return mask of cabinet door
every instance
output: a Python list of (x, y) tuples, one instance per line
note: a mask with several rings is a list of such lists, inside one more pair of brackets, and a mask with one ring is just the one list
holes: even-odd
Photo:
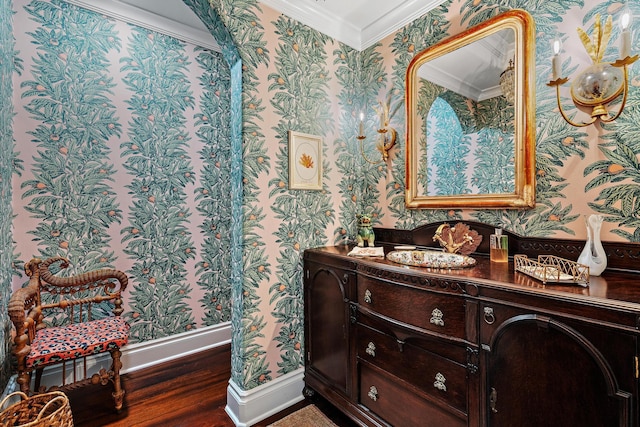
[(632, 395), (618, 388), (618, 382), (602, 354), (580, 333), (563, 323), (548, 317), (534, 314), (527, 314), (512, 317), (495, 328), (489, 345), (484, 345), (487, 361), (486, 385), (487, 425), (494, 427), (509, 426), (583, 427), (596, 426), (631, 426)]
[(307, 375), (312, 375), (330, 387), (348, 395), (349, 351), (349, 307), (347, 291), (349, 286), (354, 282), (354, 273), (347, 270), (307, 261), (305, 261), (305, 338), (307, 355), (306, 362)]

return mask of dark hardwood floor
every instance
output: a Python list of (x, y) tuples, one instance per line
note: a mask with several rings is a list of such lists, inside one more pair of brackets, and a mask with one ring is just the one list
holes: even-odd
[[(91, 426), (133, 427), (152, 426), (175, 427), (231, 427), (235, 425), (225, 411), (228, 383), (230, 376), (230, 345), (201, 352), (182, 359), (168, 362), (145, 369), (123, 375), (122, 380), (126, 392), (123, 410), (118, 414), (114, 412), (110, 386), (87, 386), (68, 393), (76, 427)], [(353, 422), (321, 398), (315, 397), (312, 401), (340, 427), (355, 427)], [(257, 423), (254, 427), (264, 427), (300, 408), (311, 403), (306, 399), (276, 415)]]

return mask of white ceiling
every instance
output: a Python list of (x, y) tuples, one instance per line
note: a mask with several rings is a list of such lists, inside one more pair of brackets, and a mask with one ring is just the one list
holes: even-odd
[[(372, 45), (443, 3), (446, 0), (258, 0), (262, 3), (286, 15), (358, 50), (363, 50)], [(213, 50), (220, 51), (220, 47), (203, 23), (182, 0), (65, 0), (70, 3), (146, 28)], [(451, 55), (447, 55), (447, 61), (432, 62), (426, 78), (445, 87), (475, 99), (483, 99), (500, 94), (497, 78), (508, 62), (508, 58), (513, 54), (503, 47), (497, 49), (489, 48), (465, 53), (451, 64)], [(497, 60), (491, 53), (498, 52)], [(492, 81), (477, 81), (488, 78)]]
[(418, 75), (423, 78), (473, 100), (481, 101), (501, 95), (500, 82), (500, 74), (509, 66), (509, 60), (514, 58), (515, 52), (515, 32), (510, 29), (504, 29), (463, 46), (447, 54), (431, 60), (419, 68)]
[(358, 50), (363, 50), (377, 42), (443, 3), (446, 0), (259, 0), (276, 10), (342, 42)]
[(219, 45), (202, 22), (188, 6), (181, 0), (64, 0), (67, 2), (132, 24), (174, 37), (178, 39), (220, 52)]
[[(358, 50), (363, 50), (441, 4), (446, 0), (259, 0), (264, 4), (286, 15)], [(208, 32), (205, 26), (189, 8), (180, 0), (66, 0), (70, 2), (103, 13), (115, 10), (118, 18), (139, 25), (137, 14), (144, 14), (144, 20), (157, 23), (161, 29), (167, 26), (162, 24), (167, 20), (175, 22), (195, 32)]]

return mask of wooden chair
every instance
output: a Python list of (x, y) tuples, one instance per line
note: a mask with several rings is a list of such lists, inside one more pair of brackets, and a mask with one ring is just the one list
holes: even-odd
[[(49, 269), (51, 265), (59, 263), (60, 268), (67, 268), (69, 264), (65, 258), (55, 257), (42, 261), (36, 257), (25, 265), (25, 270), (30, 279), (26, 286), (14, 292), (9, 303), (9, 315), (16, 331), (13, 349), (17, 362), (18, 383), (25, 394), (45, 392), (45, 387), (41, 387), (42, 374), (46, 366), (61, 365), (62, 377), (61, 385), (50, 387), (49, 390), (68, 390), (89, 384), (107, 384), (112, 381), (114, 389), (112, 394), (117, 412), (122, 408), (124, 393), (120, 382), (121, 348), (128, 342), (129, 324), (119, 315), (123, 312), (121, 294), (129, 281), (125, 273), (111, 269), (101, 269), (65, 278), (55, 276)], [(111, 353), (112, 363), (109, 370), (103, 369), (87, 378), (87, 356), (103, 353)], [(36, 374), (33, 389), (31, 387), (33, 370)], [(70, 364), (72, 372), (66, 373)]]

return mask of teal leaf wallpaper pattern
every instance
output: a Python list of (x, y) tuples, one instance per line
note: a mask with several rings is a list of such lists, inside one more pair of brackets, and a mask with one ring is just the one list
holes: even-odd
[(134, 280), (128, 316), (132, 321), (130, 335), (136, 341), (165, 337), (180, 331), (187, 331), (195, 326), (192, 310), (186, 300), (192, 290), (186, 278), (186, 261), (195, 256), (195, 246), (186, 225), (191, 213), (186, 204), (186, 187), (196, 180), (187, 148), (192, 141), (186, 129), (185, 113), (194, 107), (194, 97), (186, 77), (186, 69), (189, 64), (184, 44), (173, 38), (142, 29), (134, 29), (128, 44), (128, 56), (121, 59), (124, 82), (132, 93), (128, 102), (132, 117), (128, 139), (122, 143), (125, 170), (132, 176), (131, 183), (127, 185), (132, 201), (127, 225), (123, 230), (122, 242), (127, 244), (123, 252), (135, 261), (128, 274)]
[(421, 141), (430, 161), (427, 170), (420, 170), (421, 182), (426, 179), (423, 185), (427, 188), (428, 194), (448, 195), (452, 194), (505, 193), (512, 193), (514, 189), (513, 121), (514, 117), (514, 106), (508, 103), (504, 97), (498, 96), (478, 102), (461, 96), (454, 92), (422, 80), (419, 86), (418, 110), (422, 116), (426, 116), (427, 141)]
[[(365, 167), (365, 161), (360, 155), (360, 151), (356, 137), (361, 113), (364, 114), (367, 107), (363, 96), (366, 86), (360, 77), (361, 64), (359, 52), (341, 43), (333, 52), (333, 62), (336, 67), (335, 78), (343, 89), (337, 95), (338, 102), (340, 107), (340, 134), (333, 144), (335, 155), (335, 166), (342, 174), (342, 178), (337, 185), (337, 191), (340, 195), (339, 218), (337, 226), (334, 230), (334, 244), (342, 244), (355, 239), (357, 214), (367, 213), (376, 221), (373, 211), (363, 212), (363, 191), (364, 185), (360, 178)], [(373, 81), (377, 81), (383, 74), (379, 66), (370, 72), (373, 76)], [(368, 122), (367, 129), (367, 134), (372, 135), (373, 126)]]
[(291, 190), (280, 184), (289, 180), (288, 131), (292, 130), (321, 136), (328, 127), (331, 117), (327, 92), (327, 56), (324, 49), (327, 37), (281, 15), (274, 24), (275, 32), (279, 37), (278, 45), (274, 51), (274, 63), (276, 72), (269, 74), (271, 103), (280, 119), (273, 129), (277, 136), (279, 148), (276, 163), (277, 176), (269, 181), (271, 209), (279, 224), (273, 232), (279, 247), (274, 283), (269, 286), (270, 302), (273, 306), (272, 316), (280, 330), (274, 339), (280, 352), (281, 359), (278, 363), (278, 374), (284, 374), (294, 371), (304, 364), (303, 341), (304, 322), (303, 315), (302, 266), (301, 261), (302, 251), (307, 248), (325, 245), (327, 241), (325, 231), (333, 220), (334, 214), (326, 181), (332, 169), (326, 159), (326, 145), (323, 146), (323, 190), (318, 192)]
[(453, 108), (439, 96), (434, 102), (428, 112), (426, 128), (427, 136), (427, 158), (429, 159), (426, 176), (427, 180), (426, 186), (428, 194), (440, 195), (467, 194), (471, 193), (467, 175), (469, 164), (466, 159), (471, 150), (471, 138), (464, 133), (459, 119)]
[[(359, 192), (356, 196), (356, 210), (355, 214), (366, 214), (370, 216), (374, 226), (381, 224), (383, 214), (379, 202), (383, 194), (378, 187), (377, 183), (386, 176), (387, 171), (384, 163), (371, 164), (359, 153), (363, 151), (368, 160), (375, 162), (381, 160), (381, 155), (376, 146), (378, 139), (377, 131), (380, 127), (379, 116), (374, 108), (379, 108), (379, 101), (386, 99), (386, 94), (380, 99), (379, 95), (389, 82), (384, 70), (383, 56), (375, 49), (381, 45), (377, 44), (358, 54), (358, 63), (354, 75), (356, 92), (352, 101), (354, 108), (352, 112), (353, 116), (357, 121), (346, 120), (344, 124), (344, 133), (351, 136), (346, 143), (355, 146), (359, 143), (355, 138), (359, 125), (360, 115), (364, 113), (364, 132), (367, 137), (363, 142), (364, 149), (357, 149), (355, 157), (357, 161), (356, 169), (359, 173), (356, 186)], [(357, 222), (354, 214), (354, 218), (346, 218), (351, 230), (350, 237), (352, 242), (357, 232)], [(395, 125), (397, 117), (390, 117), (390, 124)], [(395, 106), (397, 97), (392, 96), (391, 105)], [(344, 87), (348, 94), (348, 81)]]
[[(639, 98), (637, 65), (631, 69), (631, 91), (626, 111), (616, 123), (599, 128), (577, 129), (566, 124), (556, 111), (554, 91), (546, 86), (550, 73), (550, 40), (558, 33), (565, 39), (564, 74), (574, 75), (583, 65), (573, 22), (589, 23), (596, 11), (615, 13), (620, 2), (587, 0), (508, 0), (447, 2), (360, 53), (278, 13), (255, 0), (185, 0), (222, 44), (222, 54), (212, 53), (156, 33), (119, 22), (55, 0), (2, 0), (21, 23), (2, 32), (2, 58), (3, 75), (12, 74), (13, 88), (2, 82), (3, 109), (1, 119), (15, 135), (2, 134), (2, 149), (10, 151), (11, 175), (3, 167), (2, 184), (12, 179), (13, 195), (0, 195), (14, 202), (14, 210), (5, 211), (0, 227), (14, 228), (15, 246), (4, 233), (3, 250), (14, 252), (11, 261), (0, 259), (0, 271), (5, 273), (31, 254), (72, 256), (77, 269), (103, 265), (123, 267), (133, 278), (125, 301), (136, 341), (144, 341), (230, 320), (232, 327), (232, 381), (247, 390), (303, 367), (301, 252), (307, 247), (345, 242), (354, 238), (356, 213), (371, 213), (377, 226), (411, 228), (430, 221), (480, 220), (528, 236), (584, 237), (581, 215), (601, 211), (613, 230), (605, 230), (605, 238), (635, 241), (640, 237), (637, 211)], [(356, 140), (360, 112), (365, 113), (365, 152), (373, 158), (376, 120), (372, 107), (391, 92), (393, 102), (403, 104), (405, 69), (416, 53), (455, 32), (516, 6), (530, 11), (536, 22), (536, 144), (537, 206), (529, 210), (407, 210), (404, 206), (405, 113), (402, 106), (390, 122), (398, 131), (398, 142), (389, 165), (372, 165), (363, 160)], [(288, 129), (322, 135), (325, 172), (322, 191), (306, 192), (288, 190)], [(564, 93), (563, 102), (573, 118), (581, 115)], [(498, 160), (508, 162), (507, 154), (497, 150)], [(465, 135), (471, 118), (461, 120)], [(15, 275), (13, 286), (19, 286), (23, 279)]]
[[(18, 35), (29, 68), (25, 78), (17, 78), (20, 89), (19, 97), (14, 93), (13, 102), (18, 104), (22, 152), (15, 152), (13, 187), (21, 189), (15, 223), (27, 230), (19, 241), (13, 257), (19, 258), (22, 252), (43, 257), (61, 255), (72, 260), (71, 273), (108, 266), (124, 269), (132, 280), (125, 296), (126, 315), (132, 326), (132, 342), (146, 341), (230, 320), (231, 315), (230, 260), (231, 201), (229, 197), (231, 88), (230, 70), (221, 54), (183, 43), (177, 39), (117, 21), (62, 1), (16, 1), (21, 31)], [(95, 306), (95, 317), (107, 315), (103, 307)]]
[[(584, 176), (589, 178), (584, 191), (596, 190), (597, 196), (589, 205), (594, 211), (603, 215), (606, 221), (627, 228), (628, 230), (617, 228), (611, 231), (626, 241), (640, 242), (640, 163), (637, 156), (640, 151), (640, 106), (640, 94), (638, 90), (640, 83), (640, 75), (637, 65), (630, 67), (630, 91), (624, 113), (616, 121), (614, 125), (606, 125), (604, 129), (614, 128), (616, 132), (606, 133), (598, 147), (605, 158), (591, 164), (584, 169)], [(628, 6), (634, 18), (630, 30), (635, 35), (640, 29), (640, 24), (637, 19), (640, 15), (640, 3), (629, 1)], [(607, 14), (609, 9), (603, 4), (595, 7), (584, 19), (590, 18), (596, 13)], [(639, 46), (637, 37), (631, 50), (637, 53)], [(612, 38), (619, 36), (620, 28), (616, 26)], [(614, 60), (615, 56), (608, 59)]]
[[(536, 139), (536, 207), (529, 210), (515, 211), (511, 210), (479, 211), (472, 213), (471, 217), (481, 222), (485, 221), (521, 234), (532, 236), (551, 236), (559, 231), (572, 235), (574, 231), (565, 225), (576, 220), (580, 215), (571, 215), (572, 206), (565, 206), (555, 198), (565, 199), (562, 189), (566, 187), (559, 169), (570, 156), (579, 153), (579, 145), (565, 144), (564, 148), (558, 148), (558, 137), (564, 131), (567, 136), (575, 134), (575, 129), (566, 124), (555, 110), (555, 94), (545, 85), (550, 75), (550, 50), (551, 42), (557, 33), (557, 27), (563, 18), (558, 12), (560, 7), (564, 10), (577, 2), (569, 0), (554, 2), (538, 1), (534, 2), (510, 1), (487, 5), (474, 6), (475, 3), (467, 2), (461, 9), (463, 19), (471, 25), (511, 8), (523, 8), (531, 13), (536, 23), (536, 122), (537, 126)], [(555, 132), (541, 132), (541, 126), (556, 127)]]
[[(206, 0), (186, 0), (184, 1), (207, 27), (220, 46), (224, 60), (211, 65), (213, 70), (218, 69), (220, 78), (228, 84), (228, 109), (227, 111), (225, 88), (220, 86), (214, 93), (220, 102), (217, 110), (212, 111), (207, 105), (201, 105), (210, 115), (214, 113), (220, 117), (216, 122), (219, 127), (216, 133), (220, 138), (210, 156), (219, 158), (213, 165), (223, 174), (204, 172), (203, 178), (211, 188), (210, 195), (223, 197), (229, 201), (215, 202), (210, 199), (214, 205), (225, 212), (225, 216), (218, 215), (219, 222), (214, 226), (222, 228), (216, 231), (206, 217), (202, 228), (208, 236), (215, 231), (215, 244), (210, 244), (211, 240), (204, 241), (203, 256), (213, 258), (215, 262), (203, 261), (196, 274), (202, 274), (205, 281), (216, 280), (213, 292), (205, 292), (203, 299), (204, 307), (208, 307), (204, 323), (208, 325), (213, 321), (224, 321), (226, 316), (225, 298), (229, 298), (230, 310), (229, 314), (234, 338), (232, 341), (233, 355), (239, 355), (243, 349), (241, 338), (242, 289), (238, 285), (242, 283), (243, 272), (242, 259), (243, 226), (242, 221), (242, 125), (243, 120), (242, 103), (242, 62), (235, 44), (215, 8)], [(238, 357), (232, 356), (232, 376), (238, 379), (242, 370), (242, 364)], [(210, 207), (209, 203), (203, 202), (197, 210), (205, 216)], [(211, 276), (206, 272), (207, 267), (211, 271), (217, 270), (218, 277)], [(215, 251), (229, 249), (225, 254)], [(228, 148), (224, 139), (228, 134)], [(206, 286), (201, 279), (199, 285)], [(228, 80), (225, 72), (228, 68)], [(228, 225), (226, 231), (223, 225)], [(198, 60), (201, 65), (205, 64)]]
[[(22, 169), (15, 153), (15, 142), (13, 128), (15, 112), (11, 94), (13, 90), (13, 74), (21, 74), (23, 70), (23, 64), (16, 51), (13, 30), (14, 11), (10, 0), (0, 0), (0, 307), (6, 307), (10, 298), (12, 277), (16, 269), (16, 254), (12, 229), (12, 221), (14, 217), (12, 206), (12, 177), (14, 173), (19, 176)], [(7, 310), (3, 308), (0, 312), (0, 359), (3, 363), (0, 367), (0, 387), (4, 388), (9, 380), (11, 373), (11, 367), (9, 363), (12, 341), (10, 323)]]
[(197, 189), (198, 210), (206, 221), (199, 226), (205, 238), (197, 267), (198, 284), (205, 292), (200, 301), (205, 309), (203, 325), (212, 325), (231, 320), (231, 273), (228, 267), (231, 263), (229, 236), (231, 232), (231, 200), (226, 187), (216, 184), (230, 180), (230, 168), (231, 144), (228, 124), (230, 120), (230, 71), (215, 51), (196, 49), (200, 52), (196, 59), (203, 73), (199, 80), (204, 92), (200, 99), (200, 112), (196, 117), (197, 135), (202, 146), (199, 154), (204, 164), (200, 173), (202, 186)]
[[(406, 70), (410, 62), (416, 54), (446, 37), (449, 33), (451, 24), (447, 18), (448, 10), (452, 2), (448, 1), (394, 33), (387, 49), (391, 53), (393, 90), (404, 95)], [(455, 210), (414, 210), (405, 208), (405, 166), (403, 161), (405, 154), (405, 143), (404, 136), (406, 131), (404, 123), (406, 119), (404, 115), (396, 121), (399, 138), (399, 146), (396, 150), (396, 158), (391, 167), (393, 173), (386, 186), (386, 207), (391, 214), (386, 222), (392, 222), (396, 228), (411, 229), (420, 224), (436, 221), (461, 219), (461, 215)], [(438, 94), (434, 92), (431, 99), (435, 99)], [(423, 115), (426, 116), (428, 109), (424, 109)], [(426, 170), (422, 172), (426, 174)]]
[(115, 114), (115, 108), (110, 99), (114, 83), (107, 66), (107, 55), (110, 49), (117, 49), (120, 43), (112, 23), (94, 14), (88, 14), (63, 2), (32, 1), (24, 8), (32, 20), (39, 24), (39, 29), (29, 34), (37, 50), (30, 73), (34, 79), (21, 81), (22, 97), (26, 102), (25, 110), (38, 124), (28, 132), (38, 149), (34, 157), (33, 178), (21, 182), (22, 198), (27, 212), (39, 221), (37, 227), (29, 232), (39, 244), (42, 257), (63, 256), (73, 260), (69, 274), (76, 274), (80, 269), (93, 269), (113, 266), (114, 255), (109, 246), (111, 237), (107, 231), (110, 226), (121, 222), (121, 213), (112, 184), (114, 172), (114, 165), (106, 158), (110, 150), (108, 139), (121, 133), (121, 127)]
[(473, 157), (477, 160), (471, 179), (472, 186), (476, 186), (478, 193), (488, 193), (493, 194), (514, 192), (515, 172), (515, 166), (513, 154), (513, 148), (515, 143), (513, 139), (513, 131), (504, 133), (501, 129), (487, 127), (477, 133), (478, 138)]
[(264, 175), (271, 169), (271, 161), (265, 141), (262, 119), (265, 108), (259, 88), (260, 78), (257, 73), (258, 67), (265, 67), (269, 60), (270, 52), (264, 39), (264, 28), (258, 15), (260, 11), (257, 0), (211, 1), (229, 34), (233, 35), (233, 44), (237, 44), (241, 52), (242, 68), (242, 199), (242, 277), (232, 284), (232, 349), (231, 376), (234, 383), (245, 389), (253, 388), (272, 379), (271, 372), (263, 342), (267, 339), (263, 331), (267, 325), (258, 306), (261, 299), (258, 293), (261, 283), (267, 281), (271, 273), (271, 264), (268, 259), (264, 237), (265, 208), (259, 199), (261, 183), (265, 180)]

